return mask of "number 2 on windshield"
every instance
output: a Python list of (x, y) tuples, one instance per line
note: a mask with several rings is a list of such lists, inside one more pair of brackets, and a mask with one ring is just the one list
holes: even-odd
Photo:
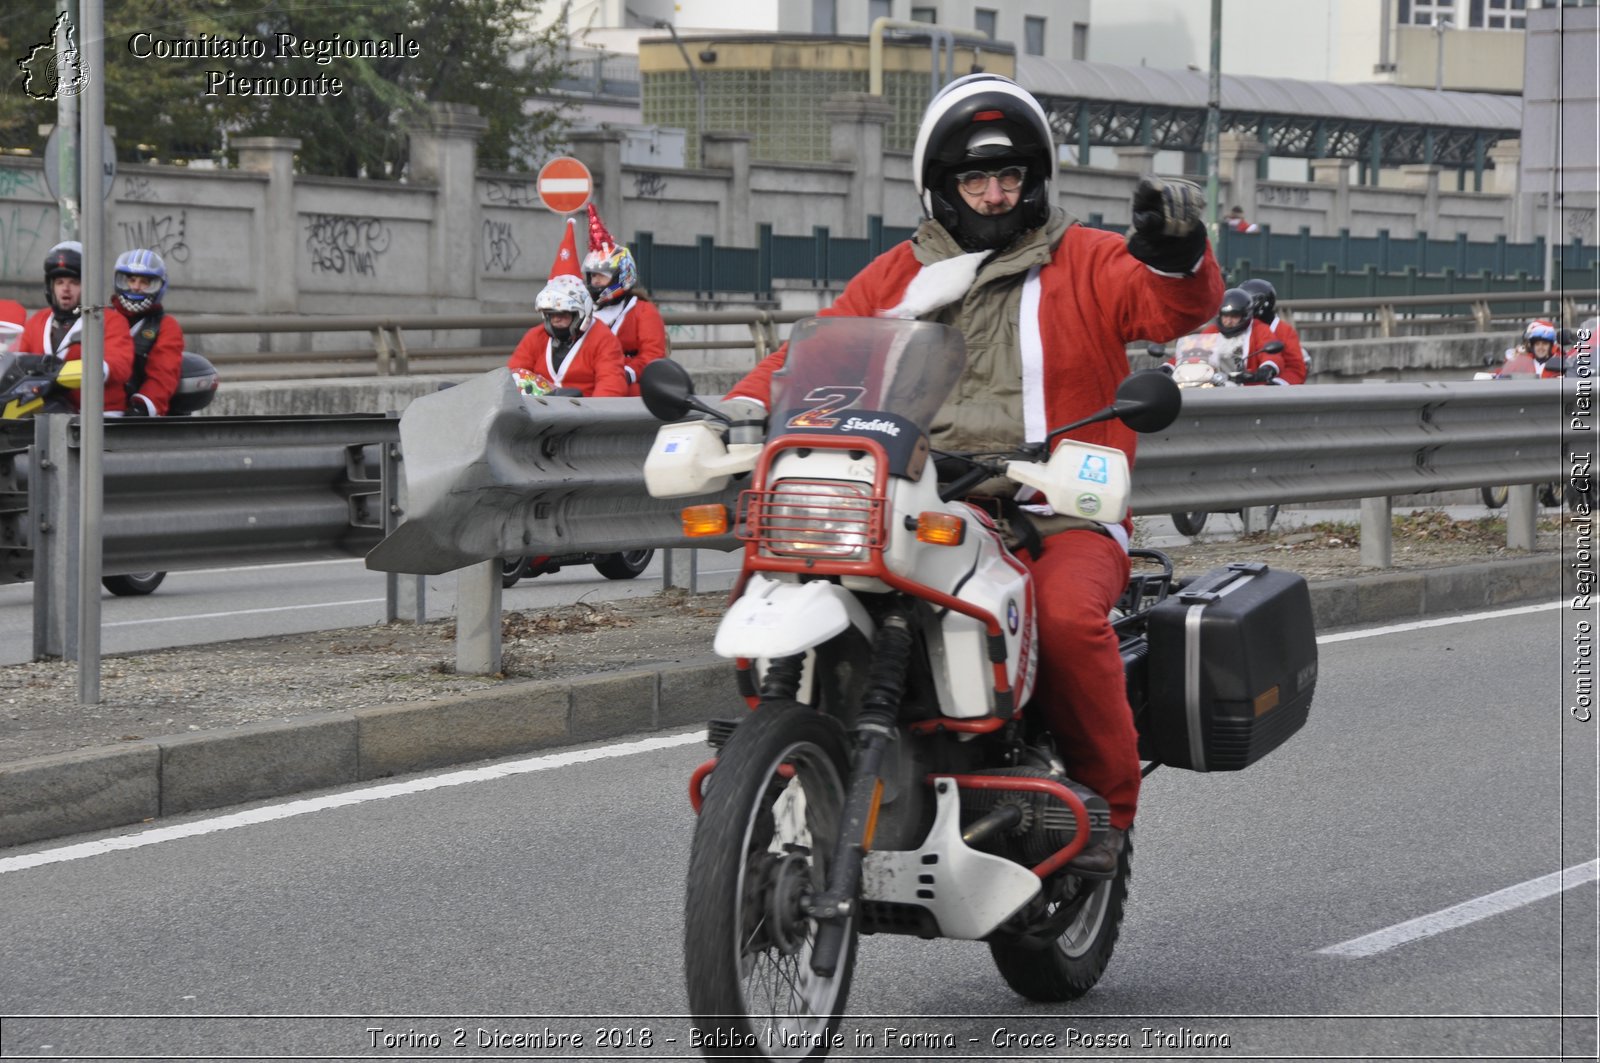
[(859, 386), (827, 386), (814, 389), (805, 396), (805, 402), (816, 404), (809, 409), (791, 418), (786, 426), (792, 429), (815, 428), (832, 428), (838, 426), (839, 418), (831, 416), (839, 411), (857, 406), (867, 390)]

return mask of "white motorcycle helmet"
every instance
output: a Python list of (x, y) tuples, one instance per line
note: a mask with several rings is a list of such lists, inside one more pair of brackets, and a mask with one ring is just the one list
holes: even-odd
[[(998, 74), (982, 73), (959, 77), (941, 90), (930, 103), (919, 128), (913, 151), (913, 178), (926, 215), (942, 224), (967, 251), (992, 250), (1008, 246), (1020, 233), (1041, 227), (1048, 220), (1051, 207), (1051, 181), (1057, 167), (1056, 153), (1048, 119), (1037, 100), (1013, 81)], [(981, 216), (969, 208), (955, 187), (954, 174), (969, 169), (993, 169), (1009, 162), (1027, 167), (1017, 208), (1000, 216)]]
[[(552, 338), (562, 343), (571, 343), (590, 329), (594, 316), (594, 303), (583, 281), (578, 277), (567, 275), (559, 275), (550, 279), (536, 298), (536, 307), (544, 316), (546, 330)], [(558, 330), (550, 324), (551, 313), (568, 312), (574, 314), (573, 325)]]

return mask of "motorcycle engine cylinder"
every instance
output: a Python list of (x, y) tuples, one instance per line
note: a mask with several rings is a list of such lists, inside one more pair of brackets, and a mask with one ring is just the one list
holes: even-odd
[[(995, 834), (977, 847), (1028, 866), (1039, 864), (1072, 842), (1077, 829), (1077, 818), (1072, 808), (1047, 794), (1021, 790), (1013, 791), (966, 788), (960, 788), (961, 820), (963, 828), (1003, 804), (1017, 805), (1023, 812), (1022, 821), (1012, 831)], [(1093, 844), (1104, 837), (1109, 828), (1109, 806), (1105, 799), (1084, 785), (1042, 769), (1021, 766), (972, 772), (968, 774), (999, 777), (1049, 779), (1063, 784), (1082, 800), (1089, 817), (1090, 836), (1086, 844)]]

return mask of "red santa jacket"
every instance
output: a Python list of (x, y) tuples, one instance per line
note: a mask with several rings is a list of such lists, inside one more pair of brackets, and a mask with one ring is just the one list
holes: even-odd
[(114, 308), (128, 328), (131, 341), (137, 341), (142, 330), (149, 327), (159, 328), (154, 343), (148, 353), (144, 367), (144, 376), (130, 402), (136, 403), (143, 402), (148, 413), (157, 416), (165, 416), (180, 379), (183, 353), (185, 348), (184, 334), (176, 318), (169, 314), (163, 314), (157, 326), (148, 324), (148, 315), (133, 319), (119, 305)]
[[(107, 314), (102, 325), (104, 332), (103, 355), (106, 371), (104, 390), (104, 410), (109, 413), (125, 411), (127, 402), (125, 386), (131, 371), (133, 356), (132, 342), (122, 317)], [(48, 307), (35, 313), (27, 323), (16, 348), (16, 353), (37, 354), (54, 354), (66, 361), (80, 360), (83, 318), (76, 318), (58, 346), (52, 349), (50, 343), (52, 310)], [(71, 397), (74, 408), (81, 408), (81, 397), (75, 392)]]
[[(1257, 319), (1252, 318), (1245, 348), (1247, 354), (1245, 369), (1253, 372), (1268, 364), (1272, 364), (1279, 373), (1270, 383), (1286, 385), (1303, 384), (1306, 378), (1306, 369), (1303, 355), (1297, 343), (1292, 346), (1285, 340), (1282, 353), (1268, 354), (1262, 351), (1263, 346), (1280, 338), (1274, 334), (1271, 328)], [(1220, 331), (1215, 320), (1199, 331), (1203, 333), (1216, 333)]]
[(1302, 379), (1298, 381), (1289, 380), (1289, 383), (1303, 383), (1309, 374), (1309, 360), (1305, 354), (1304, 348), (1296, 328), (1279, 314), (1268, 324), (1274, 336), (1285, 344), (1284, 358), (1288, 364), (1297, 358), (1303, 369)]
[[(1118, 384), (1130, 373), (1125, 346), (1138, 339), (1166, 340), (1190, 332), (1214, 312), (1223, 292), (1220, 272), (1209, 246), (1195, 275), (1186, 277), (1157, 273), (1128, 254), (1122, 235), (1074, 224), (1066, 230), (1050, 262), (1027, 277), (1020, 302), (1019, 340), (1022, 354), (1025, 435), (1027, 439), (1042, 440), (1050, 429), (1091, 414), (1111, 402)], [(880, 255), (852, 280), (835, 304), (819, 313), (824, 316), (872, 316), (896, 306), (920, 268), (908, 241)], [(768, 402), (771, 374), (784, 363), (786, 346), (764, 360), (731, 390), (728, 397), (746, 397)], [(1073, 437), (1088, 443), (1115, 446), (1134, 457), (1136, 434), (1116, 420), (1075, 430)]]
[(526, 370), (543, 375), (560, 387), (576, 388), (586, 397), (625, 397), (628, 393), (628, 382), (623, 370), (623, 356), (617, 338), (603, 322), (594, 320), (559, 366), (550, 366), (548, 356), (550, 338), (542, 324), (528, 331), (508, 360), (508, 368)]
[(658, 309), (650, 301), (634, 295), (597, 309), (596, 317), (604, 322), (616, 336), (621, 348), (624, 361), (624, 372), (628, 381), (627, 395), (637, 397), (640, 393), (638, 380), (645, 367), (651, 362), (668, 354), (668, 342), (665, 327)]

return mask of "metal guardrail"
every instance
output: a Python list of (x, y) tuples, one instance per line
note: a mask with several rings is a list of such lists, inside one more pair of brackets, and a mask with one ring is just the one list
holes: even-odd
[[(201, 316), (184, 319), (186, 335), (368, 333), (369, 347), (348, 350), (232, 353), (206, 354), (234, 380), (290, 376), (301, 378), (344, 376), (372, 371), (381, 376), (419, 372), (482, 371), (504, 364), (511, 346), (423, 347), (407, 342), (405, 333), (531, 328), (542, 320), (536, 314), (506, 313), (469, 315)], [(1538, 292), (1490, 292), (1366, 298), (1285, 301), (1280, 305), (1304, 332), (1365, 330), (1381, 337), (1397, 337), (1414, 322), (1470, 326), (1474, 331), (1491, 331), (1496, 318), (1493, 306), (1537, 306), (1570, 327), (1598, 305), (1596, 292), (1542, 291)], [(674, 343), (673, 350), (752, 350), (757, 361), (782, 343), (779, 327), (813, 315), (811, 311), (749, 310), (663, 313), (667, 326), (746, 326), (750, 337)], [(1406, 318), (1407, 311), (1442, 307), (1465, 307), (1465, 315)], [(1329, 320), (1312, 320), (1310, 315), (1330, 315)]]
[[(368, 567), (393, 573), (439, 573), (518, 554), (684, 547), (730, 548), (733, 540), (688, 540), (677, 519), (685, 500), (653, 500), (644, 491), (642, 463), (658, 424), (636, 399), (524, 399), (504, 369), (414, 401), (403, 417), (202, 418), (108, 421), (105, 438), (105, 572), (213, 567), (219, 564), (366, 556)], [(1593, 379), (1333, 386), (1186, 392), (1184, 411), (1171, 429), (1140, 439), (1133, 497), (1135, 512), (1151, 513), (1394, 495), (1501, 484), (1524, 485), (1568, 477), (1562, 429), (1576, 417), (1593, 425)], [(76, 421), (54, 416), (0, 427), (0, 582), (35, 579), (35, 654), (72, 654), (75, 553)], [(476, 598), (463, 594), (457, 609), (465, 633), (470, 609), (484, 609), (474, 631), (498, 630), (498, 579)], [(1529, 492), (1509, 510), (1508, 542), (1531, 549), (1535, 513)], [(397, 617), (405, 587), (391, 578), (388, 617)], [(717, 498), (733, 502), (737, 484)]]

